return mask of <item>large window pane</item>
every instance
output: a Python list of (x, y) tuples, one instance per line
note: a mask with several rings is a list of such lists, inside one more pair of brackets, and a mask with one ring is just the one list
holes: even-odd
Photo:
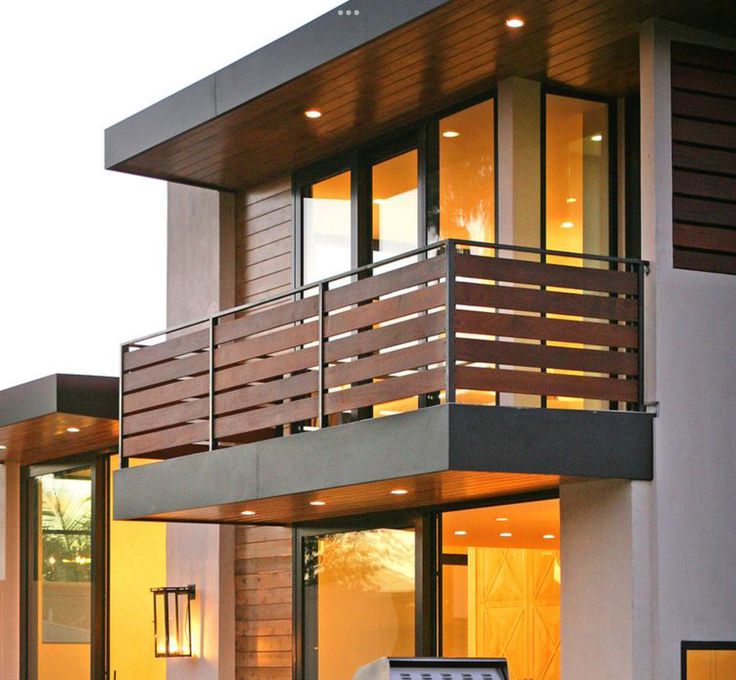
[(439, 196), (440, 206), (440, 239), (452, 238), (489, 242), (495, 241), (495, 193), (494, 170), (494, 111), (493, 100), (488, 100), (455, 113), (440, 120), (439, 156), (440, 180)]
[(410, 656), (414, 654), (415, 640), (415, 537), (413, 529), (376, 529), (372, 530), (330, 534), (306, 539), (304, 545), (305, 668), (307, 680), (351, 680), (357, 668), (383, 656)]
[[(605, 103), (549, 94), (546, 99), (546, 247), (550, 249), (602, 255), (608, 254), (609, 167), (608, 148), (609, 139), (608, 120), (608, 108)], [(564, 264), (575, 264), (571, 259)]]
[(442, 514), (442, 655), (449, 657), (504, 657), (508, 659), (510, 680), (559, 680), (560, 603), (559, 500), (548, 500), (449, 512)]
[(374, 165), (372, 169), (372, 245), (373, 261), (377, 262), (397, 254), (415, 249), (418, 244), (418, 157), (416, 149), (410, 151)]
[(306, 187), (303, 196), (303, 283), (310, 283), (351, 270), (351, 172), (345, 172)]

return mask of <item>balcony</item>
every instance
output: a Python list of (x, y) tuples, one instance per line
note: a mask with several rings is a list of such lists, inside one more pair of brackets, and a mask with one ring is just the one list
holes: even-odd
[[(325, 462), (334, 453), (344, 474), (340, 479), (312, 479), (310, 488), (326, 488), (361, 481), (351, 475), (348, 451), (358, 439), (369, 448), (355, 452), (357, 469), (369, 459), (382, 460), (388, 451), (408, 451), (441, 420), (447, 427), (436, 435), (447, 444), (430, 470), (443, 467), (524, 472), (559, 475), (591, 475), (647, 478), (650, 468), (650, 420), (642, 412), (642, 290), (646, 264), (639, 261), (452, 240), (418, 249), (260, 302), (227, 310), (214, 316), (122, 345), (120, 453), (124, 468), (132, 458), (187, 458), (225, 461), (223, 450), (214, 458), (206, 452), (222, 449), (251, 452), (274, 465), (299, 468), (298, 453), (285, 453), (288, 442), (314, 456), (323, 450)], [(393, 455), (364, 479), (373, 480), (397, 460)], [(427, 443), (405, 457), (431, 457)], [(388, 477), (430, 471), (401, 468)], [(491, 463), (488, 445), (496, 448), (497, 463)]]

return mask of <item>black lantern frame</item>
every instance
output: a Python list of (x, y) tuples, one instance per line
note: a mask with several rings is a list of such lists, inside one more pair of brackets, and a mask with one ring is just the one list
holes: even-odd
[(196, 590), (194, 585), (187, 586), (150, 588), (153, 595), (154, 619), (154, 652), (156, 657), (192, 657), (191, 617), (191, 601), (195, 598)]

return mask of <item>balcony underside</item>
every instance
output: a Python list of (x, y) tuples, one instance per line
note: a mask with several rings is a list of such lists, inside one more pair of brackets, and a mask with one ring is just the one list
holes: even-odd
[[(644, 480), (652, 479), (652, 416), (644, 413), (546, 410), (450, 404), (301, 434), (181, 457), (156, 464), (121, 469), (115, 473), (115, 518), (200, 522), (241, 522), (271, 524), (295, 524), (329, 518), (514, 495), (556, 488), (566, 478), (610, 478)], [(399, 487), (409, 491), (398, 497), (389, 492)], [(242, 517), (242, 510), (255, 511), (255, 516)], [(325, 506), (310, 506), (312, 500), (325, 501)]]

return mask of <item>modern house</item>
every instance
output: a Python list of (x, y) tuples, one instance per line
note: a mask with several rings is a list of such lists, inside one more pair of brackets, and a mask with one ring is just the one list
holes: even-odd
[[(108, 532), (98, 543), (99, 579), (90, 587), (99, 625), (87, 635), (86, 661), (65, 661), (64, 672), (38, 661), (59, 629), (44, 600), (59, 594), (32, 584), (46, 575), (47, 551), (35, 563), (28, 511), (20, 595), (20, 677), (179, 680), (349, 680), (359, 667), (381, 656), (506, 657), (512, 680), (655, 679), (734, 680), (736, 669), (736, 6), (727, 1), (521, 0), (354, 0), (106, 130), (106, 167), (168, 182), (168, 328), (122, 344), (117, 447), (106, 468)], [(151, 588), (190, 586), (174, 619), (154, 640)], [(37, 472), (18, 458), (8, 469), (8, 499), (26, 494)], [(0, 679), (16, 678), (11, 654), (0, 658)]]

